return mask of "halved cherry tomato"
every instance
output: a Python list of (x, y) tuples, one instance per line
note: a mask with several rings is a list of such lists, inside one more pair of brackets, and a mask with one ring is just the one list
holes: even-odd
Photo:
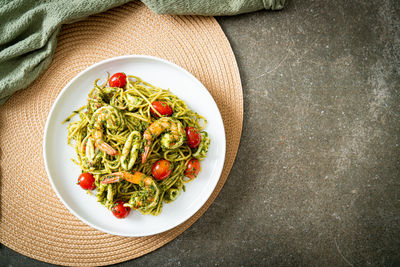
[[(166, 103), (162, 101), (154, 101), (153, 103), (152, 101), (152, 106), (162, 115), (171, 116), (173, 113), (173, 111), (171, 107)], [(150, 110), (153, 116), (158, 117), (158, 115), (153, 111), (155, 110), (151, 109)]]
[(125, 202), (121, 201), (116, 201), (114, 205), (111, 209), (111, 210), (115, 217), (116, 217), (120, 219), (126, 218), (129, 215), (130, 211), (130, 207), (124, 207)]
[(126, 75), (123, 73), (115, 73), (114, 76), (113, 74), (109, 80), (109, 85), (112, 87), (119, 87), (121, 88), (125, 86), (127, 82), (126, 81)]
[(173, 165), (168, 160), (162, 159), (154, 163), (153, 167), (152, 168), (152, 174), (154, 178), (158, 180), (162, 180), (168, 177), (171, 173), (173, 169)]
[(200, 143), (201, 139), (201, 136), (199, 130), (196, 128), (188, 126), (189, 127), (186, 127), (187, 143), (189, 147), (194, 148), (198, 147)]
[(78, 179), (78, 184), (80, 185), (82, 189), (87, 190), (93, 190), (96, 188), (95, 181), (95, 180), (92, 174), (86, 172), (81, 174)]
[(196, 178), (201, 169), (199, 160), (193, 158), (188, 162), (187, 167), (185, 171), (185, 176), (190, 177), (188, 178), (192, 179)]

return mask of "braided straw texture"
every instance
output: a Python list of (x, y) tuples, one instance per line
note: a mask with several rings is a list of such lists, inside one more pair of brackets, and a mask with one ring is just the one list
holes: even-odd
[[(80, 266), (113, 264), (135, 258), (159, 248), (179, 235), (197, 220), (213, 202), (226, 180), (235, 158), (241, 135), (243, 116), (243, 104), (241, 83), (237, 65), (229, 43), (215, 19), (211, 17), (187, 16), (161, 16), (153, 14), (148, 8), (139, 2), (134, 2), (91, 17), (83, 21), (64, 26), (60, 34), (57, 48), (51, 66), (30, 87), (15, 94), (0, 109), (0, 204), (0, 240), (3, 244), (20, 253), (39, 260), (55, 264)], [(42, 154), (42, 143), (44, 128), (49, 111), (55, 99), (65, 85), (82, 70), (95, 63), (110, 57), (128, 54), (144, 54), (164, 58), (181, 66), (198, 78), (208, 89), (215, 100), (221, 112), (226, 130), (226, 156), (224, 168), (218, 184), (208, 201), (199, 211), (184, 223), (166, 232), (151, 236), (134, 238), (115, 236), (98, 231), (83, 223), (69, 212), (60, 201), (51, 187), (44, 166)]]

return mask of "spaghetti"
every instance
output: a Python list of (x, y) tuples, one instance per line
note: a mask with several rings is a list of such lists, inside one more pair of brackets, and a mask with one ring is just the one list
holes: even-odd
[[(185, 188), (185, 183), (192, 181), (194, 177), (190, 175), (185, 176), (189, 162), (194, 158), (201, 161), (205, 158), (210, 142), (208, 135), (204, 129), (207, 122), (205, 118), (188, 108), (185, 102), (167, 90), (156, 87), (134, 76), (126, 76), (126, 84), (122, 87), (107, 87), (107, 83), (98, 85), (99, 79), (94, 82), (94, 87), (89, 94), (87, 104), (74, 112), (63, 122), (69, 122), (67, 143), (75, 147), (77, 158), (71, 160), (81, 167), (82, 173), (86, 172), (93, 175), (97, 189), (96, 195), (98, 202), (110, 209), (120, 201), (125, 202), (124, 206), (139, 210), (144, 214), (158, 215), (161, 211), (163, 203), (174, 201)], [(161, 159), (170, 161), (172, 170), (168, 177), (162, 180), (157, 180), (152, 177), (152, 166)], [(187, 144), (185, 129), (192, 127), (199, 131), (201, 138), (200, 144), (194, 149)], [(165, 104), (172, 109), (173, 113), (169, 116), (162, 115), (153, 105), (155, 101)], [(78, 113), (79, 119), (74, 121), (70, 120)]]

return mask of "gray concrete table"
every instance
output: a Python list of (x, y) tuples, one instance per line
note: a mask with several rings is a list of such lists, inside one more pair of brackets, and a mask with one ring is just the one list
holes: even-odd
[[(400, 1), (363, 1), (293, 0), (288, 2), (284, 11), (278, 12), (265, 11), (237, 16), (217, 18), (231, 43), (238, 62), (243, 85), (244, 103), (244, 121), (242, 138), (235, 164), (223, 189), (208, 211), (191, 227), (172, 242), (149, 254), (117, 266), (128, 266), (135, 264), (155, 266), (273, 265), (400, 265), (400, 15)], [(0, 250), (0, 260), (4, 266), (47, 265), (19, 254), (3, 246)]]

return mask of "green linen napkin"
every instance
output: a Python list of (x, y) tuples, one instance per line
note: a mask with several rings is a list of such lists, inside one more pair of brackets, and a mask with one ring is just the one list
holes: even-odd
[[(0, 105), (4, 103), (12, 94), (18, 90), (26, 87), (31, 83), (49, 66), (55, 50), (57, 37), (62, 24), (70, 23), (125, 3), (130, 0), (32, 0), (0, 0)], [(205, 0), (201, 1), (189, 0), (142, 0), (152, 11), (161, 14), (233, 15), (264, 9), (278, 10), (283, 8), (285, 0)]]
[(234, 15), (251, 12), (263, 9), (279, 10), (284, 7), (285, 0), (196, 0), (141, 0), (154, 12), (160, 14), (194, 15), (217, 16)]

